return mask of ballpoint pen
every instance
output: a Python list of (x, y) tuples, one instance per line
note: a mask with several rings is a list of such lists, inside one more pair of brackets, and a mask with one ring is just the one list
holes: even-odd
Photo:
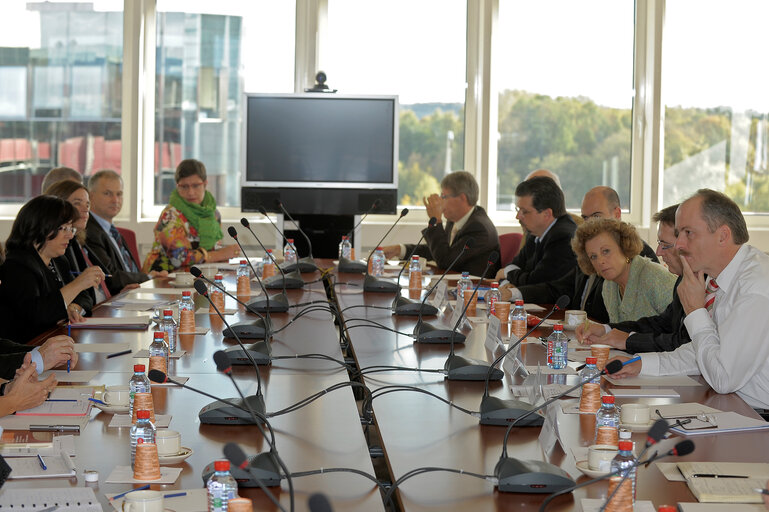
[(709, 474), (699, 473), (697, 474), (693, 474), (691, 478), (739, 478), (746, 479), (751, 477), (742, 475), (731, 475), (713, 474)]
[(769, 495), (769, 489), (761, 488), (755, 488), (754, 491), (761, 494), (765, 495)]
[(40, 465), (43, 470), (47, 470), (47, 467), (44, 462), (40, 454), (38, 454), (37, 457)]
[(108, 405), (104, 402), (95, 398), (89, 397), (88, 400), (101, 405), (107, 406)]
[[(71, 338), (71, 322), (68, 322), (67, 327), (67, 336)], [(71, 359), (68, 359), (67, 362), (67, 373), (70, 373), (71, 367)]]
[(123, 497), (127, 494), (136, 491), (149, 489), (150, 488), (150, 484), (146, 484), (146, 485), (141, 486), (122, 493), (116, 495), (109, 498), (109, 501), (113, 501), (117, 499), (119, 499)]
[(132, 352), (131, 348), (126, 350), (110, 354), (106, 356), (107, 359), (123, 355), (131, 353)]

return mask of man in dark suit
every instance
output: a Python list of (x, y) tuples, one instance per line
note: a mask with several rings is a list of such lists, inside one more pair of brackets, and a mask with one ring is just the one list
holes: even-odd
[(124, 239), (112, 222), (122, 208), (123, 196), (123, 180), (115, 171), (103, 170), (94, 174), (89, 181), (91, 210), (86, 229), (86, 246), (99, 262), (105, 274), (112, 277), (106, 277), (106, 284), (111, 294), (117, 294), (126, 287), (136, 287), (141, 283), (155, 276), (167, 275), (167, 272), (152, 272), (148, 275), (140, 271), (140, 262), (135, 261)]
[[(434, 194), (424, 200), (428, 217), (435, 217), (438, 221), (434, 226), (425, 228), (422, 232), (427, 243), (417, 247), (415, 254), (435, 261), (440, 268), (446, 269), (461, 252), (468, 239), (473, 238), (473, 245), (465, 251), (454, 267), (458, 271), (466, 271), (478, 276), (485, 270), (490, 253), (500, 250), (497, 230), (483, 208), (477, 205), (479, 194), (479, 187), (474, 177), (466, 171), (456, 171), (444, 177), (441, 183), (441, 195)], [(385, 246), (383, 250), (388, 258), (398, 257), (402, 259), (414, 249), (414, 244)], [(491, 276), (497, 271), (498, 265), (492, 265), (487, 275)], [(443, 216), (447, 221), (444, 227)]]
[(62, 335), (50, 337), (43, 345), (37, 347), (30, 345), (21, 344), (5, 339), (0, 339), (0, 378), (8, 380), (13, 379), (17, 369), (30, 362), (35, 362), (39, 374), (46, 370), (66, 364), (70, 359), (72, 369), (76, 365), (78, 358), (72, 338)]
[(592, 324), (585, 333), (579, 325), (576, 332), (578, 339), (591, 343), (607, 344), (616, 348), (632, 353), (673, 351), (681, 345), (692, 341), (683, 322), (685, 315), (677, 290), (682, 278), (682, 266), (678, 251), (675, 247), (675, 214), (678, 204), (667, 207), (654, 215), (653, 220), (658, 223), (658, 244), (657, 253), (668, 266), (669, 271), (679, 276), (673, 291), (673, 299), (668, 307), (659, 315), (642, 318), (636, 321), (613, 323), (606, 325)]
[(564, 195), (554, 180), (548, 177), (536, 176), (520, 183), (515, 190), (516, 200), (517, 218), (522, 226), (528, 231), (525, 244), (512, 263), (496, 274), (498, 280), (504, 279), (513, 286), (541, 283), (554, 280), (561, 277), (576, 265), (576, 258), (571, 247), (571, 241), (577, 226), (566, 211)]

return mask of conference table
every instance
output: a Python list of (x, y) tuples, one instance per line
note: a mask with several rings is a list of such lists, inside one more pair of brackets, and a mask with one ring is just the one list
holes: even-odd
[[(386, 386), (407, 386), (432, 393), (470, 412), (478, 412), (485, 383), (447, 380), (441, 371), (450, 350), (446, 344), (419, 344), (410, 336), (417, 317), (393, 315), (390, 309), (394, 293), (362, 292), (363, 275), (336, 272), (331, 260), (315, 260), (331, 275), (333, 293), (328, 293), (320, 281), (321, 272), (302, 274), (306, 283), (303, 289), (288, 290), (290, 312), (270, 314), (276, 332), (271, 343), (273, 364), (259, 366), (267, 413), (280, 411), (334, 385), (350, 384), (322, 395), (304, 407), (269, 418), (275, 432), (277, 450), (292, 475), (296, 510), (308, 510), (307, 498), (318, 491), (327, 495), (334, 510), (476, 511), (537, 510), (546, 495), (499, 492), (491, 478), (501, 454), (505, 427), (480, 425), (478, 418), (427, 394), (406, 390), (377, 395)], [(169, 428), (180, 431), (183, 445), (195, 452), (179, 465), (183, 472), (174, 484), (151, 486), (162, 491), (202, 488), (202, 469), (213, 460), (224, 458), (221, 450), (227, 442), (236, 442), (250, 456), (270, 449), (256, 426), (203, 425), (197, 412), (212, 400), (184, 388), (154, 386), (152, 390), (156, 413), (173, 415)], [(9, 480), (4, 488), (83, 487), (83, 470), (97, 470), (101, 478), (95, 492), (106, 511), (112, 508), (104, 494), (124, 492), (137, 485), (105, 483), (115, 465), (129, 465), (129, 429), (108, 427), (111, 415), (94, 410), (86, 427), (76, 439), (77, 479)], [(188, 385), (219, 397), (232, 398), (238, 395), (229, 378), (217, 371), (212, 354), (236, 343), (221, 336), (225, 325), (217, 316), (209, 315), (206, 297), (195, 296), (197, 325), (211, 328), (206, 335), (180, 335), (179, 345), (188, 353), (170, 363), (169, 376), (189, 376)], [(540, 439), (541, 427), (514, 428), (508, 442), (508, 455), (523, 460), (543, 460), (568, 469), (569, 448), (593, 444), (594, 417), (574, 414), (558, 416), (559, 445), (544, 452)], [(696, 436), (696, 451), (682, 460), (763, 462), (769, 460), (766, 432)], [(638, 470), (637, 500), (651, 500), (655, 506), (696, 501), (684, 482), (668, 482), (655, 464)], [(758, 419), (756, 413), (735, 394), (718, 395), (700, 378), (701, 386), (675, 388), (681, 398), (646, 398), (637, 400), (651, 404), (697, 402)], [(128, 355), (107, 359), (104, 353), (81, 352), (77, 370), (99, 370), (91, 385), (127, 384), (134, 363), (147, 361)], [(128, 343), (134, 353), (150, 345), (152, 328), (142, 331), (81, 329), (71, 334), (77, 343)], [(486, 348), (484, 323), (462, 327), (467, 342), (454, 346), (458, 355), (490, 362), (500, 353), (501, 347)], [(555, 499), (546, 510), (581, 510), (581, 498), (605, 499), (607, 484), (600, 482)], [(257, 373), (248, 365), (233, 366), (233, 375), (245, 394), (252, 394), (257, 388)], [(522, 376), (506, 371), (503, 380), (490, 383), (490, 395), (515, 399), (511, 386), (522, 382)], [(538, 344), (522, 344), (518, 357), (526, 365), (544, 364), (544, 348)], [(386, 486), (419, 468), (440, 468), (405, 479), (392, 495), (393, 503), (385, 503), (375, 479)], [(253, 499), (255, 510), (278, 510), (260, 489), (241, 487), (238, 494)], [(235, 312), (224, 316), (229, 324), (256, 318), (228, 297), (225, 308)], [(140, 297), (168, 298), (151, 290), (171, 286), (166, 278), (143, 283)], [(286, 479), (271, 489), (286, 509), (291, 505)], [(94, 310), (94, 317), (132, 314), (104, 304)], [(438, 315), (424, 318), (447, 325), (451, 314), (448, 307)], [(332, 314), (322, 306), (328, 301), (338, 309), (342, 336)], [(235, 290), (234, 272), (225, 272), (226, 288)], [(645, 443), (645, 434), (639, 431), (632, 436), (637, 445)], [(37, 338), (37, 342), (66, 331), (60, 328)], [(369, 402), (360, 399), (370, 391), (377, 396)], [(533, 335), (549, 335), (548, 328), (536, 330)], [(572, 475), (581, 483), (589, 478), (578, 473)], [(304, 354), (319, 354), (311, 358), (295, 357)], [(374, 416), (365, 414), (369, 406)]]

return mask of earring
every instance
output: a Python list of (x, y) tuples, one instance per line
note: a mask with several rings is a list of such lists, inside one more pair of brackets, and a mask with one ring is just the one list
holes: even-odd
[(630, 264), (631, 261), (629, 257), (626, 257), (626, 264)]

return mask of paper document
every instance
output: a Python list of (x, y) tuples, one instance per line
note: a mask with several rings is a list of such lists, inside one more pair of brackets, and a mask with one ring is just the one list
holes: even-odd
[[(746, 431), (763, 430), (769, 429), (769, 423), (761, 419), (755, 419), (747, 417), (731, 411), (717, 413), (707, 414), (703, 417), (691, 418), (691, 422), (686, 423), (689, 418), (685, 419), (669, 420), (671, 424), (671, 431), (684, 436), (715, 434)], [(680, 422), (683, 424), (677, 427), (675, 422)]]
[(6, 461), (11, 468), (12, 472), (8, 479), (42, 478), (65, 477), (76, 476), (76, 469), (69, 456), (61, 452), (53, 456), (41, 456), (46, 469), (42, 466), (38, 457), (25, 457), (11, 458)]
[(673, 389), (663, 388), (641, 388), (637, 389), (625, 388), (613, 388), (608, 391), (616, 397), (623, 398), (659, 397), (670, 398), (679, 398), (680, 394)]
[(685, 375), (674, 376), (639, 376), (620, 379), (609, 377), (605, 377), (607, 381), (617, 386), (641, 386), (673, 387), (696, 386), (701, 386), (705, 385)]
[(197, 293), (193, 286), (182, 288), (156, 288), (149, 286), (145, 287), (142, 287), (130, 290), (127, 295), (134, 296), (140, 293), (148, 294), (163, 295), (176, 295), (181, 297), (183, 291), (189, 291), (192, 293)]
[(146, 329), (150, 323), (150, 315), (142, 315), (140, 316), (106, 317), (93, 317), (85, 318), (83, 322), (70, 324), (73, 329), (109, 329), (113, 328), (120, 329)]
[(729, 475), (734, 476), (743, 476), (751, 478), (761, 479), (765, 481), (769, 478), (769, 463), (720, 462), (678, 462), (677, 465), (682, 475), (687, 479), (696, 478), (700, 478), (704, 475), (716, 475), (720, 477)]
[(101, 512), (102, 508), (91, 487), (65, 487), (63, 488), (47, 488), (25, 489), (5, 488), (0, 496), (0, 509), (4, 510), (8, 509), (35, 510), (41, 510), (47, 507), (53, 506), (57, 507), (55, 512)]
[[(712, 503), (707, 503), (687, 502), (689, 503), (680, 502), (678, 505), (680, 512), (723, 512), (724, 506), (720, 504)], [(766, 509), (763, 504), (730, 504), (728, 508), (728, 512), (766, 512)]]
[(90, 416), (23, 416), (13, 415), (0, 418), (0, 427), (6, 430), (29, 430), (31, 425), (59, 426), (57, 425), (78, 426), (81, 433), (90, 420)]
[(46, 379), (49, 375), (54, 374), (58, 382), (65, 382), (86, 383), (93, 379), (99, 372), (95, 370), (73, 370), (69, 372), (65, 370), (49, 370), (42, 373), (40, 377), (41, 380)]
[(16, 416), (83, 416), (90, 412), (91, 402), (86, 399), (48, 399), (39, 406), (16, 412)]
[(79, 353), (89, 352), (98, 353), (112, 353), (126, 350), (130, 348), (130, 343), (125, 343), (118, 342), (114, 343), (75, 343), (75, 351)]
[(757, 488), (763, 488), (766, 483), (766, 478), (762, 479), (744, 478), (694, 478), (686, 480), (688, 487), (699, 501), (705, 503), (763, 503), (762, 496), (753, 490)]

